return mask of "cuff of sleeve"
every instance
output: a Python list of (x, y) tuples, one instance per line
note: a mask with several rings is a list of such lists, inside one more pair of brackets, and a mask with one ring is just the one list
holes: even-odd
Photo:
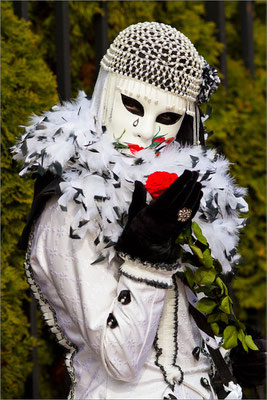
[(138, 259), (134, 260), (127, 255), (119, 253), (119, 255), (125, 262), (120, 266), (120, 272), (125, 276), (133, 280), (146, 283), (147, 285), (165, 289), (171, 288), (173, 283), (172, 278), (173, 274), (175, 274), (180, 267), (179, 263), (171, 264), (162, 264), (164, 263), (157, 264), (143, 263)]

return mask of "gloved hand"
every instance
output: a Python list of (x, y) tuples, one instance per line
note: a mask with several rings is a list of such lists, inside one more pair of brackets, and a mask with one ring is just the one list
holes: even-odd
[[(143, 184), (137, 180), (135, 183), (135, 188), (129, 209), (128, 222), (124, 230), (115, 247), (117, 251), (127, 254), (134, 259), (139, 258), (142, 262), (174, 264), (178, 258), (177, 247), (175, 241), (180, 232), (185, 228), (187, 222), (194, 217), (199, 207), (200, 201), (203, 194), (201, 190), (202, 186), (198, 181), (198, 173), (186, 170), (161, 196), (151, 202), (148, 206), (146, 203), (146, 190)], [(178, 220), (178, 212), (184, 208), (191, 210), (191, 215), (186, 221)]]

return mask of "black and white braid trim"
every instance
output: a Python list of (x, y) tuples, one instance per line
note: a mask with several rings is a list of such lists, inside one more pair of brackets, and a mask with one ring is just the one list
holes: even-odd
[(58, 323), (55, 311), (44, 296), (38, 283), (35, 281), (33, 272), (30, 261), (32, 246), (33, 239), (34, 235), (34, 225), (30, 235), (24, 264), (25, 272), (28, 284), (29, 284), (34, 297), (38, 302), (44, 320), (53, 334), (54, 334), (58, 343), (66, 348), (68, 351), (65, 356), (65, 364), (67, 368), (69, 375), (71, 379), (71, 386), (68, 397), (68, 400), (73, 400), (76, 383), (75, 371), (73, 364), (73, 359), (77, 351), (76, 347), (65, 335), (61, 329)]

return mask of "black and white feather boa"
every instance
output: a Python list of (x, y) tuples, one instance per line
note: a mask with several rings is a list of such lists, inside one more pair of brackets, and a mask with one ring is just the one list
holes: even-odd
[[(230, 271), (232, 266), (238, 259), (236, 248), (238, 241), (238, 231), (244, 225), (245, 219), (239, 217), (239, 212), (247, 213), (247, 204), (243, 197), (246, 193), (244, 189), (235, 185), (233, 179), (229, 174), (229, 162), (210, 148), (201, 146), (182, 146), (175, 142), (165, 147), (157, 157), (152, 149), (144, 149), (135, 156), (126, 156), (115, 150), (105, 132), (96, 132), (94, 119), (90, 113), (91, 102), (82, 91), (75, 102), (68, 102), (61, 106), (56, 106), (40, 117), (34, 116), (31, 121), (31, 125), (25, 128), (25, 132), (13, 149), (14, 159), (23, 162), (24, 166), (21, 175), (36, 171), (41, 174), (48, 170), (63, 177), (63, 181), (60, 185), (62, 195), (57, 201), (65, 212), (72, 201), (76, 204), (76, 214), (70, 229), (70, 234), (73, 239), (83, 238), (87, 231), (94, 234), (96, 260), (106, 258), (111, 261), (115, 255), (113, 244), (117, 242), (127, 219), (127, 213), (132, 197), (135, 179), (145, 183), (149, 174), (158, 171), (176, 172), (179, 177), (185, 169), (199, 171), (199, 179), (203, 186), (203, 195), (199, 210), (195, 217), (209, 243), (213, 256), (221, 262), (225, 273)], [(148, 193), (148, 201), (152, 200)]]

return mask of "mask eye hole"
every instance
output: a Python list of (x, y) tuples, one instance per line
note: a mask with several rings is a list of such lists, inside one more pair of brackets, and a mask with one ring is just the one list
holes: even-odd
[(172, 125), (176, 123), (182, 116), (182, 115), (175, 113), (170, 112), (166, 112), (159, 115), (158, 116), (156, 120), (156, 122), (166, 125)]
[(121, 98), (123, 103), (125, 107), (130, 113), (143, 117), (144, 115), (144, 109), (141, 103), (140, 103), (136, 100), (123, 94), (121, 94)]

